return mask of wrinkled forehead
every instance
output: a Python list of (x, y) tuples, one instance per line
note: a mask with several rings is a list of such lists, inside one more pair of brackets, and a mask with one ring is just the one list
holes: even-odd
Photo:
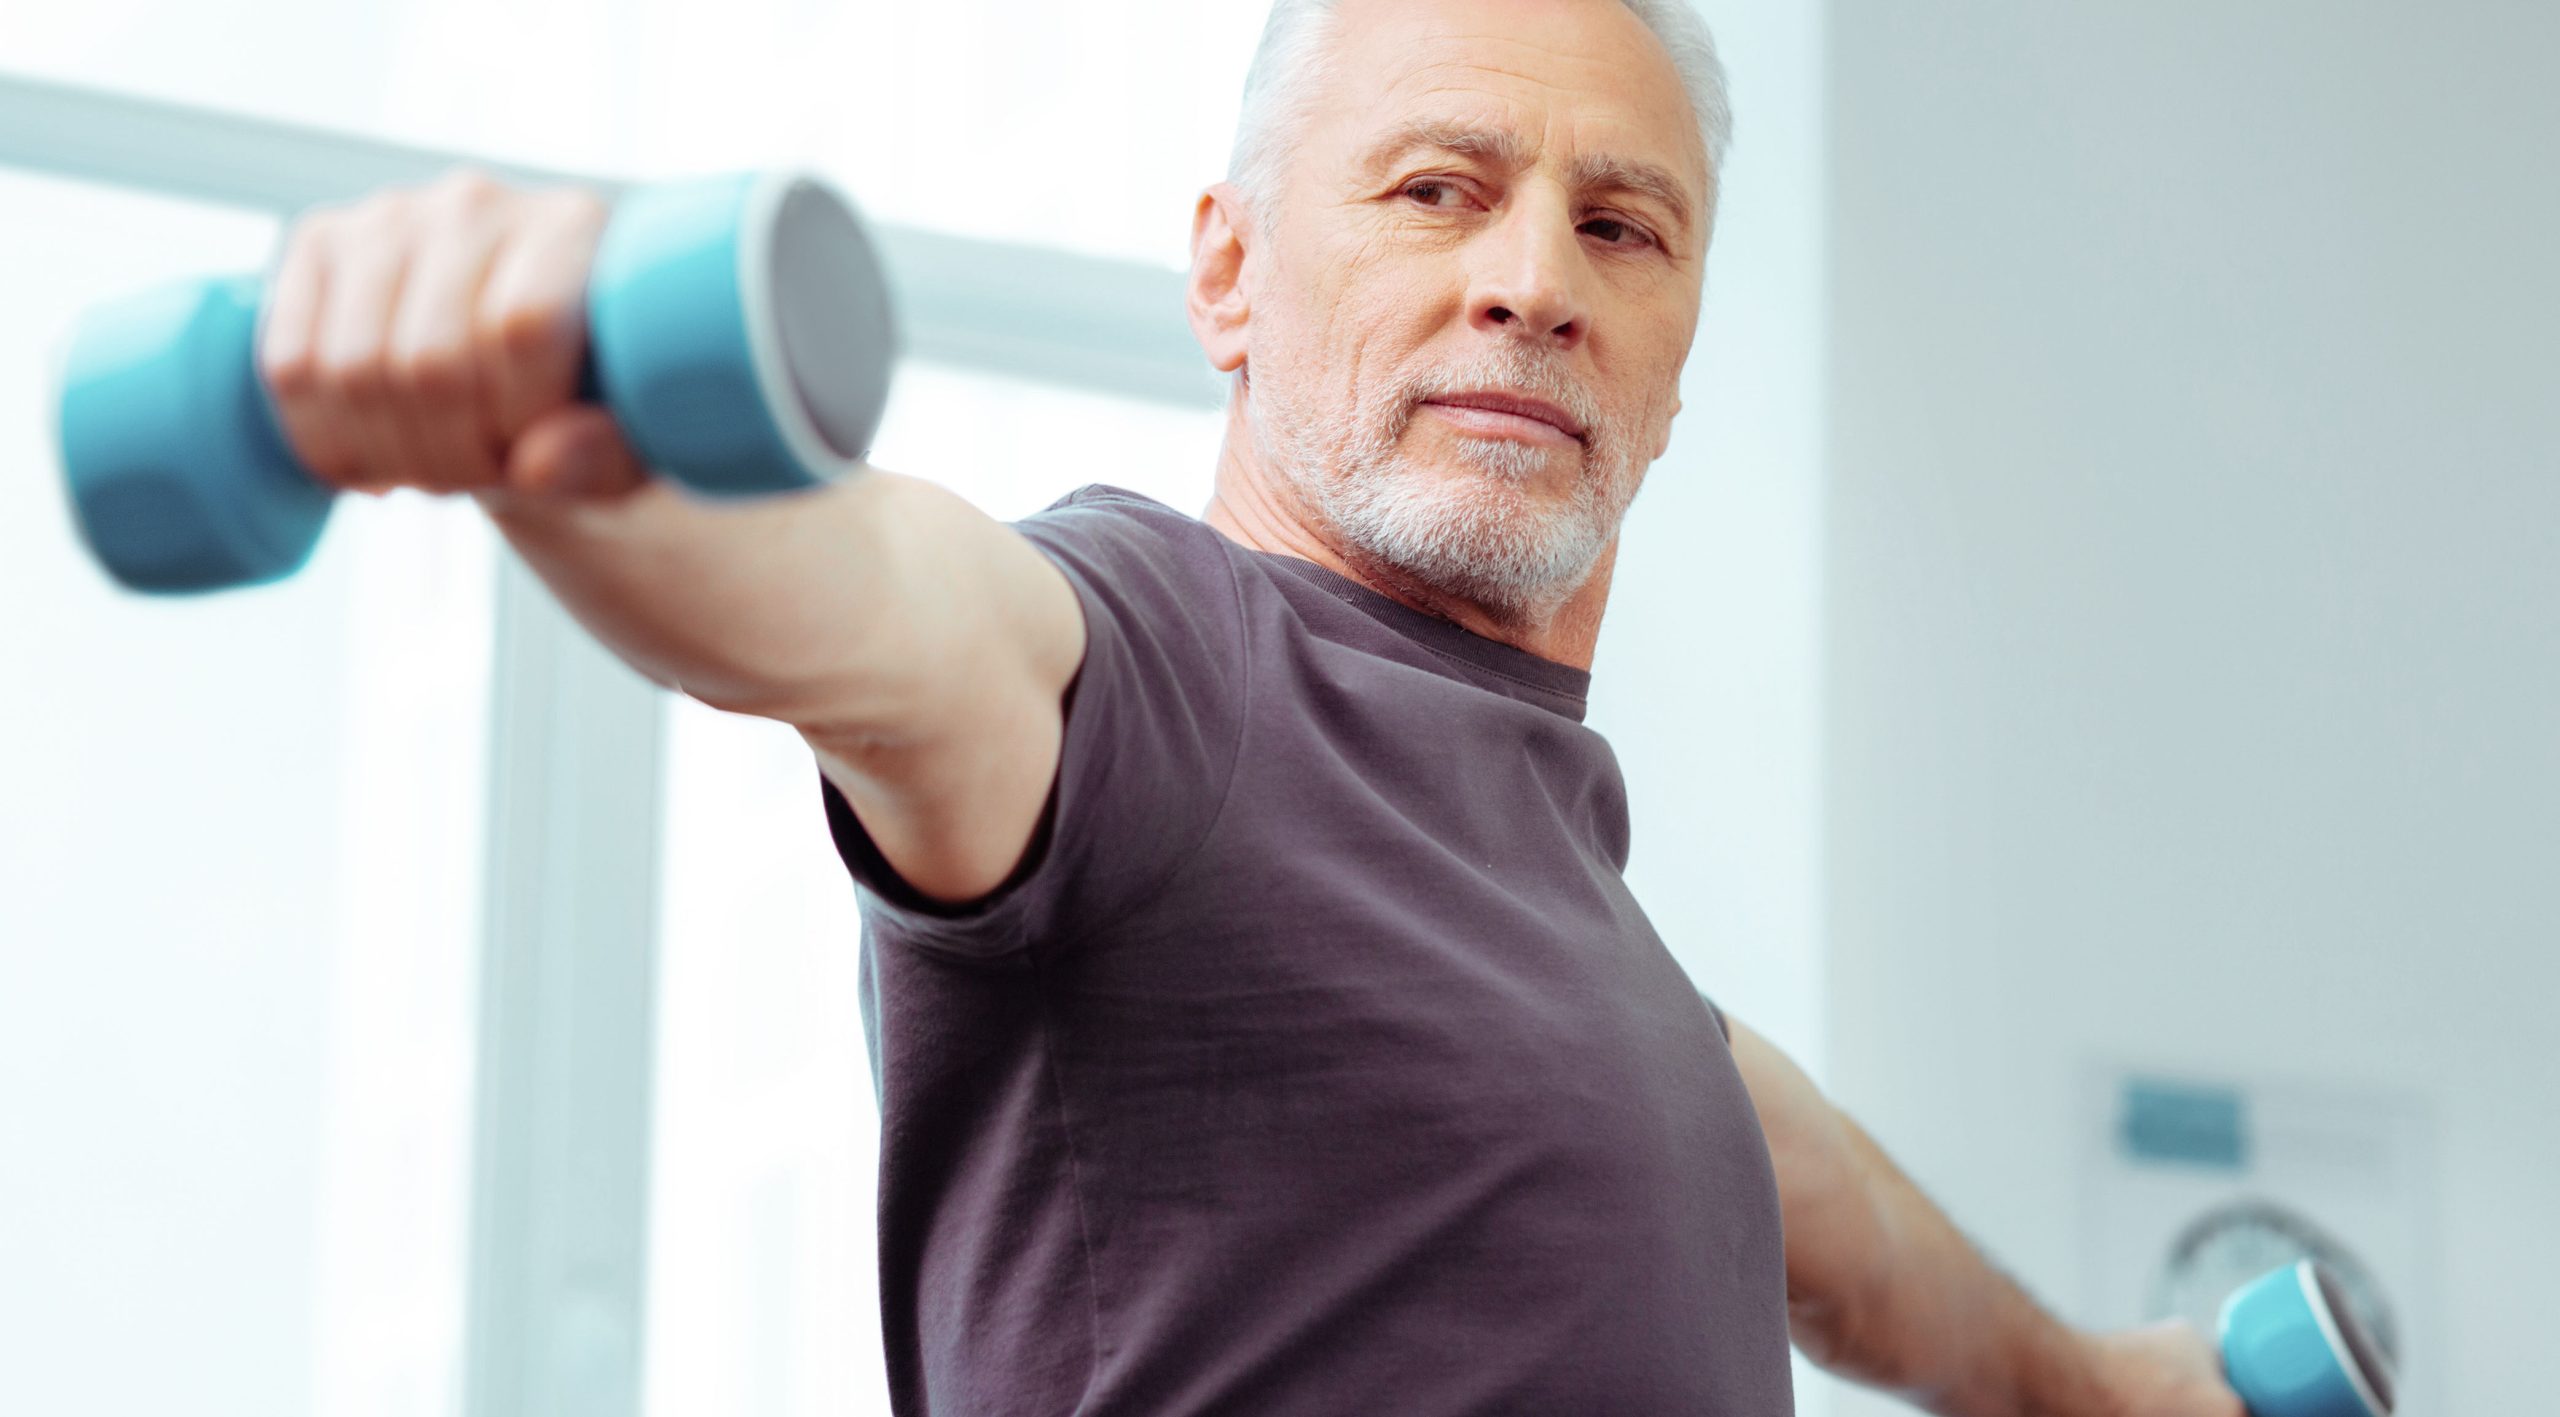
[(1710, 174), (1698, 119), (1668, 54), (1646, 25), (1621, 0), (1341, 0), (1331, 60), (1304, 134), (1301, 154), (1336, 182), (1350, 179), (1385, 146), (1420, 130), (1508, 135), (1502, 151), (1479, 155), (1578, 167), (1586, 175), (1649, 170), (1672, 178), (1693, 201), (1703, 203)]

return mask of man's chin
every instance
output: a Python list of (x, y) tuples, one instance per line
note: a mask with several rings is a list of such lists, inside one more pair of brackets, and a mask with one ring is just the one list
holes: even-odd
[(1583, 473), (1589, 449), (1581, 444), (1565, 445), (1477, 435), (1457, 430), (1437, 419), (1417, 419), (1409, 433), (1414, 460), (1452, 470), (1516, 481), (1554, 481), (1565, 485)]
[(1542, 536), (1556, 523), (1578, 519), (1582, 510), (1577, 468), (1550, 467), (1517, 474), (1499, 467), (1489, 468), (1464, 458), (1410, 458), (1398, 460), (1379, 487), (1385, 502), (1401, 505), (1409, 516), (1418, 516), (1464, 538)]

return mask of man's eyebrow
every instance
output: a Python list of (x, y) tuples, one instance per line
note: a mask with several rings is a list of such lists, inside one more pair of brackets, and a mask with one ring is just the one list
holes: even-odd
[(1383, 167), (1414, 148), (1433, 148), (1514, 167), (1526, 165), (1530, 156), (1526, 139), (1507, 129), (1477, 126), (1453, 120), (1423, 118), (1408, 121), (1384, 134), (1366, 153), (1364, 167)]
[[(1386, 133), (1366, 151), (1361, 170), (1381, 169), (1416, 148), (1429, 148), (1478, 159), (1513, 170), (1529, 165), (1531, 155), (1527, 141), (1512, 131), (1445, 119), (1413, 119)], [(1685, 234), (1698, 201), (1675, 175), (1659, 165), (1603, 154), (1591, 154), (1576, 159), (1568, 173), (1568, 183), (1578, 190), (1626, 191), (1645, 196), (1666, 207)]]
[(1667, 209), (1684, 233), (1689, 229), (1697, 201), (1674, 175), (1658, 165), (1602, 155), (1589, 155), (1574, 162), (1569, 178), (1576, 188), (1606, 191), (1628, 191), (1648, 197)]

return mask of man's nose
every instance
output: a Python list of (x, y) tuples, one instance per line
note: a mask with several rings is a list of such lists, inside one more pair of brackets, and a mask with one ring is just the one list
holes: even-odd
[(1581, 292), (1588, 266), (1568, 210), (1562, 202), (1529, 197), (1516, 199), (1471, 242), (1469, 320), (1475, 328), (1563, 351), (1571, 351), (1587, 337), (1589, 317)]

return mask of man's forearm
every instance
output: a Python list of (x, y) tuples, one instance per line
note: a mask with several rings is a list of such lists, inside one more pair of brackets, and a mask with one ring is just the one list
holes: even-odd
[(942, 488), (875, 470), (807, 493), (727, 502), (707, 502), (659, 480), (611, 501), (476, 494), (498, 528), (576, 620), (641, 674), (718, 707), (812, 728), (877, 712), (894, 718), (897, 703), (914, 695), (901, 681), (947, 669), (938, 659), (989, 653), (1016, 635), (1004, 624), (1006, 580), (1038, 557), (1014, 533)]
[(1842, 1116), (1854, 1163), (1873, 1195), (1886, 1239), (1873, 1280), (1844, 1324), (1827, 1367), (1853, 1380), (1885, 1389), (1941, 1417), (2111, 1417), (2085, 1336), (2054, 1319), (1978, 1251), (1854, 1121)]

